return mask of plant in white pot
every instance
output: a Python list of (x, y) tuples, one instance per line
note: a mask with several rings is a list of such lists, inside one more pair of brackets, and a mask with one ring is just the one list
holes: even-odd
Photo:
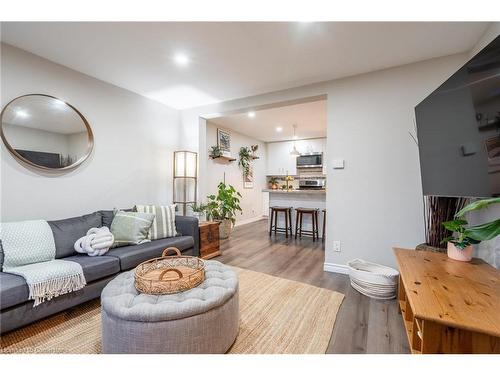
[(441, 224), (448, 230), (454, 233), (441, 242), (447, 242), (447, 252), (449, 258), (461, 261), (470, 261), (472, 257), (473, 245), (478, 244), (483, 241), (490, 240), (500, 235), (500, 219), (477, 225), (467, 227), (468, 223), (464, 218), (466, 213), (483, 209), (493, 204), (500, 203), (500, 198), (492, 198), (490, 199), (478, 200), (467, 205), (455, 215), (455, 219), (450, 221), (444, 222)]
[(241, 194), (231, 185), (227, 185), (221, 181), (218, 186), (218, 190), (217, 195), (208, 195), (208, 199), (206, 212), (208, 217), (213, 220), (220, 221), (220, 236), (222, 239), (227, 238), (230, 236), (237, 212), (242, 212), (240, 205)]

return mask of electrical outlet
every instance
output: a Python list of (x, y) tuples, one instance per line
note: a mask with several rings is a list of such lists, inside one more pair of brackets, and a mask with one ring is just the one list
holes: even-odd
[(333, 241), (333, 251), (337, 252), (341, 252), (341, 242), (339, 241)]

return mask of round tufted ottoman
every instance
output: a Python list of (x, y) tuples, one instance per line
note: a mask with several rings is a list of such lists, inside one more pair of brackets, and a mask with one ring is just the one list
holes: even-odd
[(142, 294), (134, 288), (134, 271), (122, 273), (110, 282), (104, 289), (101, 296), (102, 340), (102, 353), (225, 353), (235, 341), (238, 332), (239, 320), (238, 277), (231, 268), (217, 261), (205, 261), (206, 280), (196, 288), (181, 293), (161, 296)]

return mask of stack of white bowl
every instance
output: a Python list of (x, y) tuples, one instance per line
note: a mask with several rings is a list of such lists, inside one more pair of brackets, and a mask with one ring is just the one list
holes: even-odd
[(374, 263), (369, 262), (359, 259), (355, 259), (349, 262), (348, 261), (349, 270), (349, 274), (352, 287), (361, 293), (369, 297), (377, 299), (394, 299), (397, 294), (399, 272), (392, 268)]

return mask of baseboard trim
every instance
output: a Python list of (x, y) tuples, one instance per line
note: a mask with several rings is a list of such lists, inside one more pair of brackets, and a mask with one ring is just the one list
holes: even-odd
[(258, 216), (256, 217), (244, 220), (238, 221), (235, 223), (235, 227), (248, 224), (264, 219), (264, 216)]
[(324, 262), (324, 271), (337, 273), (344, 274), (349, 274), (349, 267), (346, 265), (331, 263)]

